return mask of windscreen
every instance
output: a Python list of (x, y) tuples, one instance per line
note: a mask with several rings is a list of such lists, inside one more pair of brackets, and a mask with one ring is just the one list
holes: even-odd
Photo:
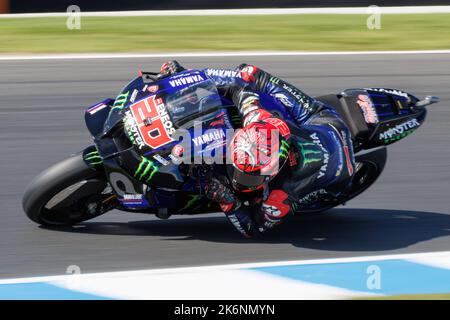
[(189, 120), (194, 118), (200, 114), (204, 114), (222, 106), (222, 102), (216, 87), (212, 81), (208, 80), (201, 82), (180, 90), (165, 97), (165, 102), (166, 108), (170, 114), (175, 125), (179, 126)]
[(105, 122), (104, 127), (104, 133), (108, 132), (116, 126), (117, 124), (122, 122), (123, 116), (123, 110), (127, 109), (127, 108), (130, 103), (130, 99), (133, 91), (137, 90), (143, 86), (144, 84), (141, 77), (137, 77), (129, 83), (121, 90), (119, 95), (116, 98), (113, 106), (109, 115)]

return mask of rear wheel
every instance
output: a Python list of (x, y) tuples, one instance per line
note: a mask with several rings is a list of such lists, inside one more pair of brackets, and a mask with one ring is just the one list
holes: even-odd
[(355, 156), (356, 167), (351, 186), (341, 194), (338, 198), (334, 197), (325, 196), (323, 200), (320, 201), (319, 209), (307, 210), (301, 212), (320, 212), (325, 211), (342, 204), (356, 197), (369, 188), (379, 177), (384, 169), (387, 158), (387, 150), (384, 146), (383, 147)]
[(378, 178), (381, 174), (384, 168), (387, 158), (387, 149), (384, 147), (373, 151), (359, 156), (357, 155), (355, 158), (356, 164), (356, 168), (352, 182), (351, 186), (349, 188), (345, 193), (346, 194), (344, 202), (354, 198), (359, 195), (370, 187)]
[(33, 221), (39, 224), (49, 226), (63, 226), (72, 225), (87, 220), (91, 219), (102, 214), (111, 209), (115, 204), (115, 198), (103, 174), (93, 169), (86, 164), (81, 154), (78, 154), (56, 164), (46, 170), (33, 179), (27, 188), (23, 197), (23, 208), (28, 217)]

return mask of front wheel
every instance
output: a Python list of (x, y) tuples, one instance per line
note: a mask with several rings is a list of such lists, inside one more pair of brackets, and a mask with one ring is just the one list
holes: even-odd
[(39, 224), (49, 226), (67, 226), (91, 219), (104, 213), (113, 208), (112, 204), (115, 200), (115, 196), (112, 194), (104, 175), (88, 166), (83, 159), (82, 154), (77, 154), (54, 165), (37, 176), (28, 186), (23, 197), (23, 208), (28, 217), (33, 221)]

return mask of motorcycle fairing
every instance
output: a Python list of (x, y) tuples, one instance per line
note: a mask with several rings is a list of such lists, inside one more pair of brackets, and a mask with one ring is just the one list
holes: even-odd
[[(365, 142), (362, 148), (366, 149), (384, 145), (388, 145), (405, 137), (413, 132), (421, 126), (425, 119), (427, 112), (425, 108), (415, 108), (414, 106), (418, 99), (414, 96), (400, 90), (385, 88), (366, 88), (362, 89), (348, 89), (342, 92), (342, 99), (349, 99), (349, 102), (359, 106), (359, 111), (363, 114), (369, 129), (367, 134), (364, 138)], [(367, 113), (368, 109), (364, 108), (370, 108), (374, 114), (370, 119), (375, 121), (368, 121)]]
[[(158, 176), (151, 180), (159, 186), (153, 192), (145, 185), (125, 172), (119, 163), (126, 164), (139, 157), (136, 146), (121, 139), (123, 135), (123, 118), (133, 105), (147, 99), (161, 99), (171, 92), (189, 89), (189, 82), (203, 81), (207, 78), (197, 71), (184, 73), (173, 80), (172, 78), (164, 79), (155, 83), (144, 83), (141, 77), (136, 78), (127, 85), (115, 101), (111, 99), (103, 102), (109, 108), (103, 107), (104, 112), (96, 111), (97, 105), (90, 107), (88, 111), (94, 110), (95, 114), (86, 114), (86, 123), (93, 136), (97, 148), (103, 159), (103, 168), (118, 198), (121, 208), (127, 210), (153, 211), (157, 208), (163, 207), (179, 211), (191, 209), (193, 202), (198, 202), (204, 207), (209, 200), (193, 199), (189, 192), (199, 193), (194, 184), (191, 189), (184, 187), (183, 192), (179, 192), (185, 179), (181, 176), (178, 166), (170, 161), (170, 152), (173, 146), (169, 145), (167, 149), (159, 148), (145, 152), (145, 156), (158, 166)], [(203, 123), (200, 137), (208, 132), (216, 133), (233, 127), (232, 120), (226, 108), (217, 107), (210, 110), (201, 116), (196, 115), (195, 119)], [(212, 140), (202, 144), (200, 150), (211, 148)], [(181, 127), (188, 127), (193, 135), (193, 129), (187, 121)], [(154, 92), (147, 90), (149, 86), (158, 87), (158, 91)], [(163, 185), (173, 191), (167, 192), (162, 190)], [(216, 146), (224, 148), (226, 144)], [(149, 194), (145, 200), (143, 194)], [(221, 98), (218, 104), (222, 104)], [(191, 146), (193, 141), (189, 141)], [(184, 206), (179, 206), (185, 202)]]
[[(158, 213), (163, 207), (169, 214), (176, 213), (184, 214), (219, 211), (217, 204), (213, 203), (200, 194), (198, 182), (181, 173), (178, 165), (172, 163), (171, 152), (177, 141), (160, 148), (140, 150), (144, 156), (157, 162), (162, 179), (166, 181), (174, 181), (172, 187), (154, 187), (145, 185), (124, 171), (119, 163), (133, 152), (140, 152), (132, 143), (121, 145), (115, 136), (121, 130), (116, 130), (123, 122), (124, 115), (132, 105), (150, 97), (158, 99), (187, 90), (192, 85), (208, 81), (205, 74), (197, 70), (188, 70), (175, 76), (151, 82), (143, 80), (143, 76), (136, 78), (126, 86), (115, 100), (110, 99), (103, 102), (107, 106), (95, 105), (87, 110), (86, 123), (95, 140), (99, 153), (105, 158), (103, 163), (108, 179), (119, 197), (120, 209), (152, 213)], [(412, 121), (409, 125), (415, 128), (425, 119), (425, 113), (410, 108), (410, 104), (418, 100), (414, 97), (399, 90), (380, 88), (346, 89), (340, 97), (353, 97), (358, 100), (358, 95), (365, 95), (372, 104), (379, 122), (367, 124), (372, 127), (370, 142), (374, 145), (393, 143), (382, 138), (390, 135), (386, 131), (396, 132), (397, 126), (403, 125), (404, 121)], [(240, 117), (234, 108), (227, 108), (233, 103), (222, 96), (220, 106), (202, 114), (197, 114), (174, 120), (174, 114), (169, 114), (171, 120), (177, 124), (177, 129), (184, 129), (193, 134), (192, 121), (199, 120), (204, 124), (201, 132), (202, 136), (209, 130), (223, 130), (240, 127)], [(260, 93), (261, 103), (269, 111), (289, 122), (294, 121), (289, 113), (269, 95)], [(201, 139), (200, 152), (213, 147), (225, 147), (225, 145), (214, 146), (215, 139)], [(316, 200), (302, 205), (313, 209), (319, 204)], [(185, 149), (193, 155), (199, 151), (192, 150), (193, 141), (190, 142), (191, 147)], [(157, 156), (163, 157), (158, 161)], [(164, 164), (167, 160), (171, 164)], [(100, 123), (104, 123), (103, 129)]]
[(104, 132), (103, 131), (105, 122), (110, 112), (112, 106), (114, 102), (114, 99), (106, 99), (102, 101), (89, 107), (85, 111), (85, 122), (88, 129), (91, 134), (94, 138)]
[(407, 93), (397, 89), (381, 88), (365, 88), (361, 89), (348, 89), (342, 92), (342, 97), (353, 97), (363, 113), (364, 113), (363, 102), (366, 97), (367, 99), (367, 106), (375, 112), (377, 121), (367, 121), (367, 118), (365, 114), (366, 122), (370, 125), (375, 124), (381, 121), (389, 120), (397, 116), (409, 114), (411, 113), (411, 105), (418, 101), (417, 98)]

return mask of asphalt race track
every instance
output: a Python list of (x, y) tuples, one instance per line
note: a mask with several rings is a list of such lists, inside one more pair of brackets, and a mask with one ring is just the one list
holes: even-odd
[(41, 228), (27, 219), (21, 208), (23, 190), (31, 178), (50, 165), (90, 144), (90, 137), (84, 126), (83, 108), (107, 97), (113, 97), (140, 69), (157, 71), (164, 59), (121, 59), (0, 61), (0, 214), (0, 278), (43, 275), (64, 274), (69, 265), (78, 265), (83, 273), (94, 272), (282, 260), (294, 260), (414, 252), (447, 251), (450, 247), (450, 54), (417, 55), (291, 56), (192, 58), (178, 58), (187, 67), (217, 66), (233, 67), (242, 62), (254, 63), (315, 95), (338, 92), (345, 88), (367, 86), (393, 87), (419, 95), (439, 95), (442, 100), (440, 104), (431, 106), (427, 122), (414, 134), (390, 147), (388, 164), (380, 180), (368, 191), (346, 206), (321, 214), (295, 217), (260, 241), (245, 241), (232, 228), (221, 214), (191, 217), (173, 217), (168, 220), (159, 220), (151, 216), (113, 212), (73, 228), (58, 230)]

